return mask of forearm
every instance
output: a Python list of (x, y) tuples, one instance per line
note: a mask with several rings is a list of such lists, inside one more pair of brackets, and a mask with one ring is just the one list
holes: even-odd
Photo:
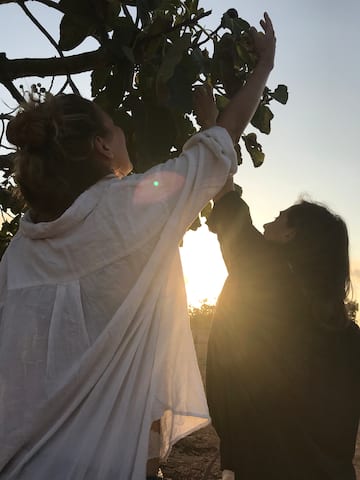
[(235, 94), (226, 107), (220, 114), (217, 121), (217, 125), (224, 127), (229, 133), (235, 144), (237, 143), (244, 130), (252, 118), (258, 106), (269, 75), (272, 69), (273, 65), (260, 60), (254, 70), (250, 75), (245, 85)]
[(212, 212), (207, 221), (208, 229), (217, 235), (225, 263), (229, 272), (231, 271), (234, 264), (234, 259), (247, 253), (249, 244), (249, 233), (251, 238), (252, 223), (248, 207), (237, 192), (231, 191), (215, 204)]

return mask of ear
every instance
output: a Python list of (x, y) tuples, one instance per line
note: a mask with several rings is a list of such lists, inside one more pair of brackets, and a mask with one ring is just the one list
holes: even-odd
[(108, 143), (105, 138), (104, 138), (100, 136), (96, 136), (94, 142), (94, 148), (96, 152), (109, 161), (112, 161), (114, 157), (114, 154)]

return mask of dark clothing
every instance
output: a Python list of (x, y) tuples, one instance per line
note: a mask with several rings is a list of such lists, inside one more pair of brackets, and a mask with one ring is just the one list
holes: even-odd
[(212, 420), (221, 441), (222, 469), (235, 470), (237, 480), (355, 480), (355, 473), (352, 465), (360, 410), (360, 333), (356, 324), (349, 322), (345, 328), (335, 330), (326, 325), (326, 318), (314, 318), (311, 302), (281, 247), (268, 241), (253, 227), (247, 206), (236, 192), (230, 192), (216, 204), (208, 222), (209, 228), (217, 234), (229, 274), (218, 302), (208, 346), (207, 375), (207, 394)]

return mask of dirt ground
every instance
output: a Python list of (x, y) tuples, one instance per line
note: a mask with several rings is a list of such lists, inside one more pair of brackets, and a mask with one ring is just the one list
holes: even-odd
[(206, 427), (178, 442), (173, 449), (167, 463), (161, 467), (165, 480), (216, 480), (221, 478), (218, 450), (218, 437), (212, 427)]
[[(165, 480), (217, 480), (221, 478), (218, 449), (218, 439), (214, 430), (211, 426), (194, 433), (176, 444), (166, 464), (162, 466), (162, 472)], [(354, 463), (357, 471), (357, 479), (360, 480), (360, 435), (359, 433)]]

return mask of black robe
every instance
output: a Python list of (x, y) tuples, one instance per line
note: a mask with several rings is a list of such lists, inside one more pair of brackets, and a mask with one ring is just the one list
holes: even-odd
[(356, 478), (352, 462), (355, 447), (360, 407), (360, 334), (357, 325), (351, 321), (342, 329), (332, 329), (321, 315), (314, 319), (313, 306), (281, 247), (268, 241), (253, 227), (248, 207), (236, 192), (230, 192), (217, 202), (208, 221), (209, 228), (217, 234), (229, 274), (217, 304), (208, 347), (206, 387), (211, 417), (220, 439), (222, 469), (234, 470), (238, 480), (352, 480)]

